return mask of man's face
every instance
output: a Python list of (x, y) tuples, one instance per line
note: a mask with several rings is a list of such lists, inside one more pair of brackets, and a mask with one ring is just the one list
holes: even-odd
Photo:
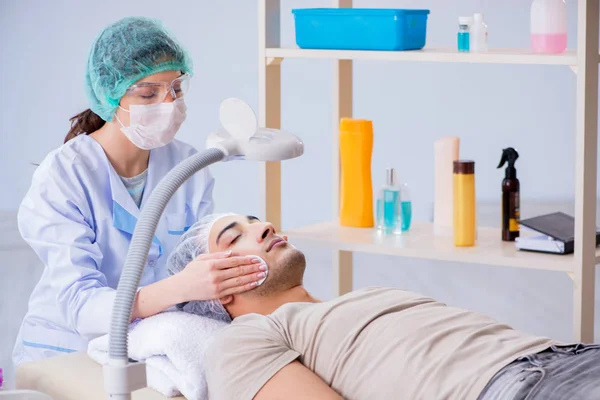
[(236, 254), (243, 256), (257, 255), (266, 261), (269, 269), (268, 276), (265, 282), (254, 290), (247, 293), (258, 294), (268, 294), (276, 291), (285, 290), (302, 284), (305, 267), (305, 258), (303, 253), (287, 242), (287, 238), (277, 235), (273, 226), (269, 223), (259, 221), (256, 217), (236, 215), (221, 218), (214, 223), (209, 235), (209, 249), (210, 253), (232, 250)]

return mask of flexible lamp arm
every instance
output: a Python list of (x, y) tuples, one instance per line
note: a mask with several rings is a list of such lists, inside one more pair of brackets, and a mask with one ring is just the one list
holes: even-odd
[(144, 207), (134, 230), (122, 274), (119, 281), (113, 306), (109, 340), (109, 352), (110, 364), (104, 368), (105, 388), (110, 399), (129, 399), (132, 391), (146, 386), (144, 365), (140, 362), (136, 371), (122, 371), (128, 367), (128, 332), (135, 298), (151, 245), (160, 219), (169, 201), (180, 186), (194, 174), (210, 165), (222, 160), (227, 156), (223, 150), (212, 148), (191, 156), (181, 162), (164, 177), (153, 191)]
[(109, 399), (116, 400), (130, 400), (132, 391), (146, 387), (146, 377), (145, 364), (140, 362), (129, 363), (128, 352), (128, 331), (136, 294), (158, 224), (169, 201), (180, 186), (193, 175), (204, 168), (228, 157), (260, 161), (280, 161), (298, 157), (304, 153), (304, 143), (293, 134), (279, 130), (258, 127), (255, 114), (249, 105), (239, 99), (231, 98), (222, 102), (219, 111), (221, 123), (225, 129), (210, 134), (207, 139), (207, 150), (189, 157), (178, 164), (163, 178), (152, 192), (140, 215), (133, 234), (123, 270), (118, 285), (112, 312), (109, 341), (109, 363), (103, 367), (104, 379), (104, 387)]

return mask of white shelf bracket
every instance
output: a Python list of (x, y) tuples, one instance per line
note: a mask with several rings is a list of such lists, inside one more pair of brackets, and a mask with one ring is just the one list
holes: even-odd
[(574, 300), (573, 305), (574, 339), (579, 342), (590, 343), (594, 341), (595, 256), (596, 248), (596, 212), (597, 190), (598, 91), (599, 0), (578, 0), (577, 86), (575, 185), (575, 233), (574, 256), (575, 260), (574, 271)]

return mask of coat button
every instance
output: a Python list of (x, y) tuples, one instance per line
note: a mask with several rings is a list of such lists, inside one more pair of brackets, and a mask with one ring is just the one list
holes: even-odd
[(148, 266), (150, 267), (154, 267), (156, 263), (155, 260), (151, 260), (148, 262)]

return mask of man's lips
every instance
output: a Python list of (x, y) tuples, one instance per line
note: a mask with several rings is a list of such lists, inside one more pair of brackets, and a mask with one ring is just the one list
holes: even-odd
[(285, 243), (285, 240), (281, 238), (277, 237), (270, 242), (267, 248), (266, 252), (268, 252), (274, 247), (282, 243)]

